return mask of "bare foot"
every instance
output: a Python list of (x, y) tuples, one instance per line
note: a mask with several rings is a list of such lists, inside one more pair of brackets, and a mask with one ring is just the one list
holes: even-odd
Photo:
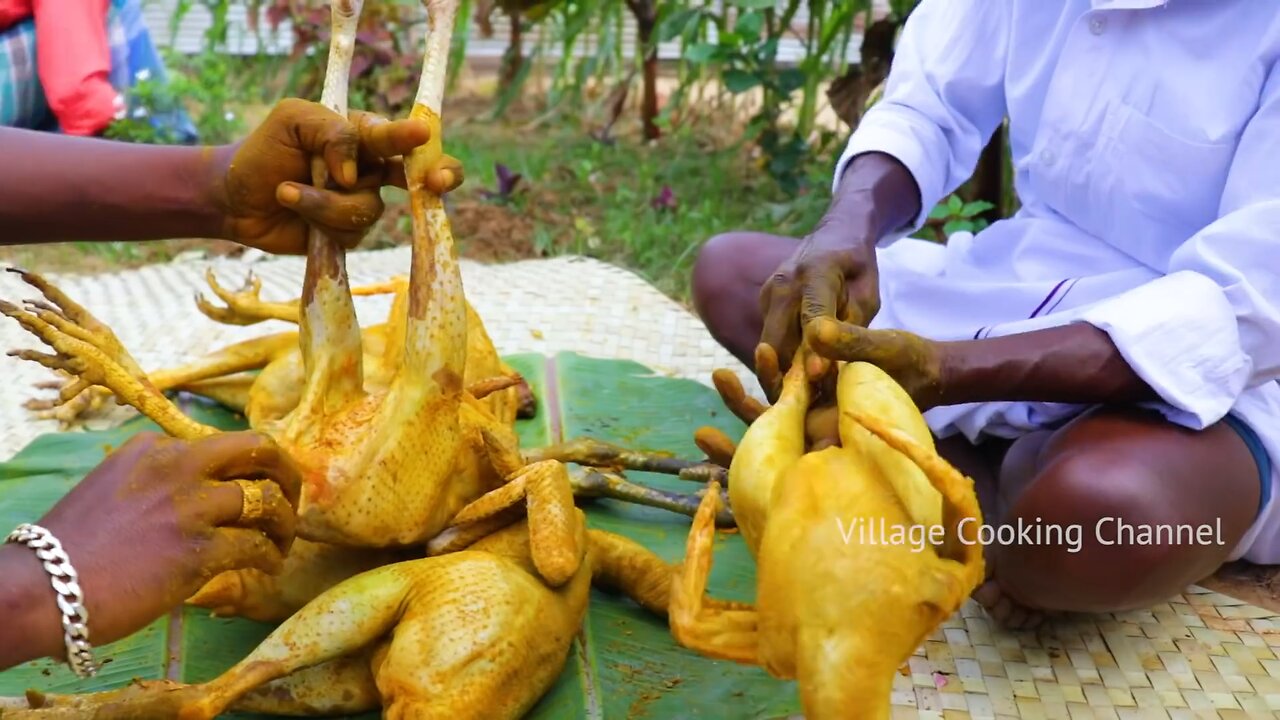
[(983, 608), (996, 624), (1005, 629), (1017, 631), (1025, 631), (1035, 629), (1054, 613), (1027, 607), (1016, 602), (1002, 591), (994, 579), (989, 578), (973, 594), (973, 599)]

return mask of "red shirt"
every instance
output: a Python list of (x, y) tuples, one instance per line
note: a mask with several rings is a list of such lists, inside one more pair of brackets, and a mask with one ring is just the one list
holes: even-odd
[(0, 31), (30, 17), (35, 17), (38, 76), (50, 107), (65, 133), (73, 135), (92, 135), (104, 130), (112, 120), (118, 106), (118, 94), (109, 81), (110, 53), (106, 27), (108, 0), (0, 0)]

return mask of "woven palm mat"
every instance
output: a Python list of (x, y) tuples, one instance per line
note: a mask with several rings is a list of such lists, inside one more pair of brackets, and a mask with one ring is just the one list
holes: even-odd
[[(1280, 615), (1194, 586), (1175, 600), (1142, 612), (1067, 618), (1030, 634), (997, 631), (979, 607), (970, 601), (923, 645), (909, 663), (910, 672), (896, 677), (892, 699), (895, 718), (1280, 718)], [(501, 353), (574, 351), (588, 356), (634, 360), (664, 374), (709, 383), (712, 371), (723, 366), (737, 371), (747, 388), (757, 388), (746, 369), (715, 343), (698, 319), (631, 273), (591, 259), (561, 258), (499, 265), (461, 264), (467, 293)], [(263, 281), (262, 299), (283, 301), (299, 294), (304, 263), (302, 258), (273, 258), (255, 262), (225, 259), (154, 266), (108, 276), (49, 276), (52, 281), (110, 326), (144, 368), (156, 369), (186, 362), (227, 344), (296, 326), (274, 321), (248, 327), (225, 326), (210, 320), (196, 310), (192, 295), (205, 290), (204, 271), (211, 267), (225, 287), (238, 288), (250, 270)], [(59, 430), (56, 421), (34, 419), (21, 403), (42, 393), (33, 384), (53, 376), (33, 363), (3, 358), (4, 389), (0, 394), (0, 457), (7, 458), (40, 434)], [(349, 254), (348, 267), (353, 285), (375, 283), (408, 271), (408, 248)], [(362, 325), (382, 322), (390, 306), (389, 295), (355, 298)], [(42, 346), (12, 321), (0, 321), (0, 350)], [(15, 275), (1, 273), (0, 298), (12, 301), (34, 295)], [(119, 408), (90, 427), (116, 423), (133, 412)]]

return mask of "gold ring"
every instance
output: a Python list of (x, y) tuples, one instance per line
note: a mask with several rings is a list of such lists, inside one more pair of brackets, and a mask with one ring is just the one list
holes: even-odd
[(262, 488), (257, 481), (241, 480), (234, 481), (242, 489), (242, 505), (240, 521), (255, 521), (265, 516), (265, 501)]

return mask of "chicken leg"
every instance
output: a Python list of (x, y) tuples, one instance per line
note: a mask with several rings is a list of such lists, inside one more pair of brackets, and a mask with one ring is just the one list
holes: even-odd
[[(320, 420), (359, 398), (363, 390), (363, 356), (360, 331), (347, 277), (344, 252), (339, 244), (313, 227), (309, 238), (299, 328), (306, 384), (294, 417), (304, 418), (304, 423), (290, 423), (285, 436), (292, 439), (300, 437), (295, 428), (307, 426), (310, 419)], [(342, 117), (348, 114), (348, 85), (356, 32), (364, 0), (334, 0), (331, 4), (331, 38), (321, 103)], [(327, 183), (328, 175), (323, 159), (317, 157), (312, 160), (313, 183), (321, 188)]]

